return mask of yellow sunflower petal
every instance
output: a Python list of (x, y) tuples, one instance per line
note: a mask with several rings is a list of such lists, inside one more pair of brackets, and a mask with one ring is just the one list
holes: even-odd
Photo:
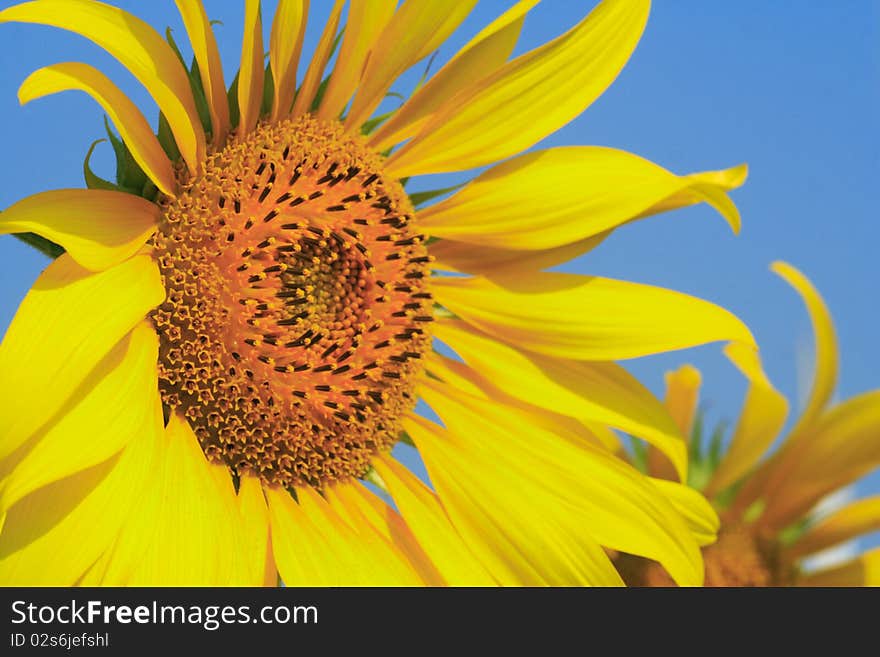
[(784, 488), (781, 492), (773, 491), (766, 498), (766, 508), (759, 522), (769, 527), (783, 527), (799, 517), (828, 493), (857, 479), (880, 465), (880, 441), (876, 440), (880, 432), (880, 390), (874, 390), (849, 399), (832, 409), (804, 433), (784, 472)]
[[(566, 532), (586, 534), (605, 547), (647, 557), (661, 562), (680, 584), (694, 585), (702, 583), (702, 563), (698, 548), (681, 518), (667, 501), (633, 468), (601, 448), (562, 436), (521, 414), (511, 414), (508, 407), (462, 394), (437, 381), (427, 381), (420, 389), (421, 396), (442, 419), (448, 430), (448, 440), (469, 464), (461, 473), (461, 487), (470, 486), (470, 477), (481, 471), (487, 486), (515, 485), (532, 505), (519, 507), (522, 514), (540, 513), (559, 526), (563, 533), (558, 540), (565, 540)], [(432, 458), (413, 436), (426, 463)], [(441, 499), (446, 502), (441, 484), (431, 475)]]
[(524, 399), (511, 396), (498, 387), (465, 363), (441, 355), (435, 352), (425, 355), (426, 373), (470, 395), (481, 399), (494, 401), (509, 407), (511, 413), (522, 414), (528, 423), (536, 423), (558, 434), (566, 436), (571, 435), (576, 443), (586, 439), (615, 453), (623, 453), (623, 447), (619, 439), (612, 429), (596, 422), (587, 422), (529, 402)]
[(280, 0), (273, 20), (270, 38), (270, 61), (275, 90), (271, 117), (275, 121), (280, 120), (288, 115), (291, 110), (296, 90), (296, 75), (303, 42), (309, 9), (309, 0)]
[(78, 582), (83, 575), (111, 546), (119, 530), (136, 506), (149, 479), (154, 473), (162, 429), (161, 406), (155, 405), (153, 423), (130, 441), (123, 451), (104, 462), (37, 490), (20, 501), (9, 510), (0, 538), (0, 580), (6, 585), (36, 586), (40, 585), (69, 586)]
[(38, 0), (13, 6), (0, 12), (0, 23), (12, 21), (48, 25), (74, 32), (94, 42), (119, 60), (145, 87), (166, 117), (181, 153), (193, 173), (205, 154), (205, 137), (186, 72), (169, 44), (148, 24), (124, 11), (106, 4), (89, 0)]
[[(671, 416), (680, 430), (686, 442), (690, 441), (695, 413), (698, 401), (701, 376), (700, 371), (690, 365), (685, 365), (674, 371), (665, 374), (666, 387), (665, 404)], [(673, 464), (651, 444), (648, 451), (648, 470), (653, 476), (667, 480), (674, 480), (676, 476)]]
[(880, 495), (856, 501), (829, 515), (813, 526), (790, 547), (786, 551), (786, 557), (792, 559), (815, 553), (870, 532), (880, 530)]
[(339, 25), (341, 13), (344, 5), (344, 0), (336, 0), (327, 23), (314, 52), (302, 84), (296, 96), (291, 116), (297, 117), (309, 111), (317, 93), (328, 60), (330, 56)]
[(461, 49), (452, 59), (411, 96), (398, 111), (369, 138), (370, 146), (380, 152), (417, 134), (424, 123), (443, 102), (453, 97), (460, 91), (493, 73), (506, 62), (513, 50), (519, 37), (526, 13), (537, 4), (540, 0), (521, 0), (487, 26)]
[(377, 38), (391, 19), (398, 0), (351, 0), (348, 11), (347, 21), (336, 64), (317, 113), (318, 118), (337, 119), (348, 104), (361, 79), (364, 67)]
[(666, 289), (605, 278), (558, 273), (512, 272), (490, 280), (486, 278), (432, 278), (432, 289), (438, 301), (467, 322), (518, 347), (547, 355), (578, 360), (611, 360), (631, 358), (724, 340), (738, 341), (755, 344), (748, 328), (729, 311), (701, 299)]
[(706, 488), (706, 493), (711, 496), (736, 482), (750, 470), (773, 443), (784, 425), (788, 411), (788, 400), (775, 389), (763, 371), (758, 350), (740, 343), (732, 343), (725, 346), (724, 353), (748, 379), (749, 387), (737, 425), (726, 453)]
[(264, 84), (263, 45), (260, 0), (245, 0), (245, 15), (240, 67), (237, 94), (240, 114), (239, 127), (239, 134), (243, 135), (253, 130), (259, 118), (263, 95)]
[[(502, 585), (536, 586), (551, 585), (615, 585), (621, 583), (618, 574), (597, 541), (591, 534), (592, 524), (577, 506), (557, 497), (541, 484), (558, 482), (567, 487), (570, 481), (557, 477), (558, 472), (546, 472), (541, 461), (532, 460), (522, 466), (524, 471), (512, 468), (509, 462), (489, 462), (484, 452), (461, 438), (460, 429), (447, 431), (421, 417), (412, 416), (404, 420), (403, 426), (418, 447), (439, 496), (455, 527), (484, 565)], [(483, 433), (480, 425), (479, 441), (471, 439), (470, 443), (481, 442), (493, 435)], [(550, 482), (545, 481), (548, 473), (556, 477)], [(586, 471), (580, 474), (587, 479), (592, 473)]]
[(649, 441), (669, 457), (682, 478), (686, 476), (687, 460), (686, 445), (668, 413), (659, 401), (631, 375), (613, 362), (579, 362), (543, 356), (519, 351), (505, 344), (468, 329), (463, 323), (452, 320), (440, 320), (435, 327), (435, 335), (453, 349), (476, 371), (508, 395), (545, 409), (584, 421), (615, 427)]
[(147, 175), (163, 193), (174, 196), (176, 184), (171, 163), (144, 116), (122, 91), (97, 69), (83, 63), (62, 63), (40, 69), (31, 74), (22, 84), (18, 93), (19, 101), (23, 105), (35, 99), (68, 90), (81, 90), (90, 95), (107, 112), (136, 161)]
[(476, 0), (461, 0), (452, 4), (446, 0), (405, 0), (379, 35), (363, 72), (362, 80), (345, 123), (350, 130), (357, 130), (362, 123), (367, 120), (383, 99), (394, 81), (404, 72), (442, 44), (467, 16), (476, 4)]
[[(452, 196), (419, 212), (419, 228), (434, 236), (499, 248), (534, 250), (554, 248), (596, 235), (651, 212), (653, 207), (673, 197), (682, 203), (666, 209), (692, 204), (700, 200), (694, 190), (704, 174), (678, 176), (640, 157), (615, 149), (586, 146), (572, 146), (534, 152), (509, 160), (490, 169)], [(739, 230), (740, 218), (734, 207), (734, 213), (725, 216), (735, 233)]]
[(700, 546), (705, 546), (715, 542), (720, 525), (720, 519), (706, 498), (697, 491), (687, 485), (663, 479), (648, 478), (659, 492), (673, 507), (686, 522), (691, 534)]
[(65, 253), (52, 263), (41, 275), (21, 304), (0, 346), (0, 410), (0, 427), (4, 428), (0, 442), (0, 460), (9, 455), (59, 411), (97, 364), (149, 311), (163, 300), (165, 293), (157, 267), (148, 256), (136, 256), (104, 272), (93, 274), (80, 267)]
[(36, 489), (103, 462), (119, 451), (138, 434), (149, 430), (159, 400), (157, 384), (158, 339), (152, 326), (143, 322), (106, 355), (84, 382), (85, 392), (80, 399), (72, 400), (62, 411), (58, 420), (36, 435), (29, 449), (2, 483), (0, 498), (0, 513)]
[(0, 233), (33, 232), (61, 245), (78, 265), (92, 271), (104, 271), (128, 259), (138, 251), (155, 230), (161, 215), (160, 207), (146, 200), (128, 193), (104, 190), (69, 189), (42, 192), (22, 200), (0, 213)]
[(488, 247), (445, 239), (431, 243), (428, 247), (429, 252), (436, 260), (435, 267), (442, 270), (491, 276), (504, 273), (507, 268), (532, 271), (545, 269), (567, 262), (596, 248), (610, 235), (611, 231), (557, 248), (538, 251), (528, 251)]
[(496, 582), (479, 562), (466, 543), (452, 525), (437, 496), (404, 466), (388, 455), (383, 455), (374, 460), (374, 465), (411, 530), (429, 556), (448, 585), (457, 586), (494, 586)]
[(806, 576), (799, 580), (798, 585), (812, 587), (845, 587), (880, 586), (880, 548), (876, 548), (862, 554), (857, 558), (834, 568), (814, 573)]
[(810, 425), (820, 416), (830, 400), (836, 385), (839, 367), (839, 356), (836, 335), (831, 315), (822, 297), (806, 276), (786, 262), (777, 261), (771, 266), (772, 270), (794, 288), (804, 302), (809, 313), (815, 338), (815, 371), (809, 400), (795, 427), (790, 432), (792, 436), (797, 435), (801, 429)]
[(372, 530), (377, 531), (400, 551), (425, 583), (430, 586), (440, 586), (446, 583), (401, 516), (387, 504), (359, 483), (333, 485), (325, 489), (325, 496), (334, 508), (354, 526), (364, 522), (368, 523)]
[(564, 125), (581, 113), (611, 84), (632, 54), (646, 23), (650, 4), (649, 0), (605, 0), (583, 21), (561, 37), (508, 63), (487, 79), (475, 82), (473, 86), (444, 103), (416, 136), (387, 161), (386, 172), (396, 177), (470, 169), (503, 159), (526, 149)]
[(261, 569), (246, 561), (256, 560), (258, 556), (246, 550), (232, 477), (226, 467), (208, 463), (196, 437), (186, 420), (173, 413), (160, 441), (156, 464), (141, 498), (130, 508), (128, 523), (121, 529), (100, 579), (104, 585), (202, 586), (209, 585), (259, 585), (263, 583)]
[(230, 127), (229, 106), (220, 55), (210, 22), (205, 11), (202, 0), (175, 0), (189, 37), (199, 69), (201, 79), (207, 102), (212, 124), (213, 142), (216, 148), (224, 143)]
[(685, 365), (674, 371), (665, 374), (666, 391), (665, 404), (677, 426), (685, 437), (689, 437), (692, 431), (694, 418), (699, 398), (699, 394), (702, 378), (700, 371), (691, 365)]
[(261, 582), (267, 586), (275, 586), (277, 582), (277, 572), (271, 552), (271, 544), (269, 538), (269, 517), (267, 505), (260, 481), (255, 477), (246, 475), (241, 477), (237, 497), (244, 549), (246, 568), (253, 571), (248, 574), (248, 581)]
[(271, 520), (273, 549), (283, 581), (290, 586), (346, 586), (413, 585), (419, 583), (418, 577), (398, 552), (375, 531), (363, 523), (357, 530), (350, 525), (324, 500), (311, 488), (305, 487), (297, 490), (299, 504), (285, 491), (271, 488), (266, 490)]

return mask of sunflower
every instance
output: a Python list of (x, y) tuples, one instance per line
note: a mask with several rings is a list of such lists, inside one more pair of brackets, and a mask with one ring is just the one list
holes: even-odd
[[(809, 557), (880, 528), (880, 497), (864, 498), (825, 514), (818, 514), (817, 503), (880, 466), (880, 390), (872, 390), (835, 404), (830, 402), (836, 385), (839, 361), (833, 322), (825, 302), (806, 276), (786, 262), (775, 262), (771, 268), (798, 292), (807, 307), (816, 337), (815, 370), (810, 396), (804, 409), (776, 451), (759, 463), (760, 459), (777, 438), (785, 422), (789, 404), (738, 346), (727, 346), (727, 354), (748, 379), (750, 384), (741, 414), (726, 453), (720, 449), (723, 430), (715, 432), (708, 451), (699, 446), (700, 423), (695, 421), (701, 375), (689, 364), (667, 375), (667, 404), (683, 430), (693, 435), (690, 484), (713, 500), (722, 521), (717, 542), (704, 550), (707, 586), (880, 586), (880, 547), (864, 552), (849, 562), (819, 572), (803, 562)], [(619, 563), (629, 583), (660, 586), (672, 582), (661, 568), (644, 560), (623, 558)], [(674, 478), (674, 473), (662, 454), (649, 454), (649, 470), (658, 477)]]
[[(392, 112), (385, 103), (394, 80), (438, 48), (474, 8), (474, 0), (356, 0), (335, 2), (309, 65), (299, 66), (309, 2), (279, 1), (265, 59), (260, 2), (246, 0), (240, 71), (227, 89), (211, 24), (199, 0), (176, 1), (195, 56), (188, 67), (174, 41), (121, 9), (89, 0), (36, 0), (0, 11), (0, 20), (50, 25), (82, 35), (112, 54), (143, 84), (161, 110), (157, 135), (135, 105), (103, 74), (84, 63), (60, 63), (35, 71), (19, 89), (22, 103), (65, 90), (83, 90), (99, 103), (116, 127), (117, 181), (110, 184), (85, 167), (88, 189), (51, 190), (20, 201), (0, 214), (0, 231), (37, 234), (65, 251), (39, 278), (19, 308), (0, 348), (0, 465), (2, 469), (0, 575), (4, 583), (99, 584), (356, 584), (621, 584), (606, 548), (654, 558), (682, 585), (703, 580), (699, 543), (710, 540), (717, 518), (702, 498), (683, 485), (652, 481), (618, 458), (614, 427), (654, 443), (684, 475), (686, 443), (664, 407), (615, 361), (724, 339), (753, 346), (749, 330), (730, 312), (685, 294), (617, 280), (542, 271), (590, 250), (624, 222), (706, 201), (737, 230), (740, 216), (726, 193), (743, 182), (745, 167), (680, 176), (621, 150), (580, 146), (521, 153), (581, 113), (616, 78), (640, 39), (650, 8), (645, 0), (606, 0), (565, 35), (511, 60), (524, 18), (538, 0), (515, 2)], [(404, 186), (417, 176), (472, 169), (492, 165), (461, 189), (408, 194)], [(433, 484), (429, 487), (390, 452), (399, 441), (416, 447)], [(414, 412), (419, 399), (431, 406), (442, 425)]]

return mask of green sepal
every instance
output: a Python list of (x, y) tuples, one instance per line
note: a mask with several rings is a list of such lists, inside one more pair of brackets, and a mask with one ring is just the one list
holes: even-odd
[(363, 123), (361, 127), (361, 133), (365, 136), (370, 134), (383, 123), (391, 117), (397, 110), (393, 110), (389, 112), (372, 118)]
[(159, 116), (157, 137), (160, 144), (172, 162), (177, 161), (181, 159), (181, 155), (168, 122), (164, 114), (160, 112)]
[(116, 184), (123, 189), (137, 193), (141, 190), (149, 178), (134, 159), (125, 143), (113, 133), (106, 114), (104, 118), (105, 129), (115, 153), (117, 165), (116, 176)]
[(275, 88), (274, 87), (274, 78), (271, 69), (271, 64), (267, 63), (264, 73), (264, 77), (263, 94), (261, 102), (260, 115), (265, 116), (271, 112), (274, 99)]
[(240, 110), (238, 100), (238, 95), (239, 73), (236, 73), (232, 83), (229, 88), (227, 94), (227, 98), (229, 107), (230, 125), (231, 129), (234, 129), (238, 127), (240, 120)]
[(93, 142), (89, 148), (83, 162), (83, 172), (86, 185), (88, 189), (96, 189), (114, 191), (124, 191), (119, 186), (96, 175), (92, 170), (90, 166), (90, 159), (97, 145), (106, 141), (105, 139), (98, 139)]
[(467, 183), (460, 183), (460, 184), (445, 188), (425, 191), (421, 192), (416, 192), (409, 194), (410, 200), (414, 207), (418, 207), (437, 197), (456, 191), (462, 188)]
[(24, 243), (28, 245), (52, 259), (57, 258), (65, 252), (64, 248), (57, 244), (43, 237), (33, 233), (14, 233), (13, 236)]

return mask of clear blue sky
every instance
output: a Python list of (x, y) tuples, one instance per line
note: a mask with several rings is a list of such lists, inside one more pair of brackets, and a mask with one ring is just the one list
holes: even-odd
[[(809, 365), (804, 356), (811, 341), (807, 316), (794, 293), (767, 270), (771, 260), (785, 259), (803, 270), (822, 291), (835, 317), (841, 345), (840, 399), (880, 386), (880, 305), (878, 301), (880, 229), (880, 128), (880, 3), (868, 0), (842, 2), (657, 0), (644, 37), (630, 63), (609, 91), (580, 117), (541, 145), (594, 144), (628, 149), (680, 173), (748, 162), (752, 171), (746, 186), (733, 195), (743, 214), (743, 234), (733, 237), (722, 220), (706, 207), (692, 208), (646, 221), (618, 232), (599, 249), (564, 269), (662, 285), (713, 300), (735, 312), (749, 324), (761, 344), (769, 376), (793, 400), (801, 399)], [(87, 61), (109, 73), (153, 118), (154, 106), (142, 88), (109, 57), (83, 39), (49, 28), (3, 24), (0, 29), (0, 137), (4, 146), (0, 209), (29, 194), (52, 188), (82, 186), (81, 162), (90, 142), (102, 136), (102, 112), (86, 95), (70, 93), (20, 108), (15, 97), (18, 85), (34, 68), (62, 61)], [(704, 396), (715, 419), (737, 417), (744, 389), (743, 380), (720, 355), (718, 345), (627, 363), (654, 391), (661, 392), (663, 371), (689, 361), (704, 370)], [(0, 236), (0, 333), (5, 329), (22, 297), (47, 261), (9, 236)], [(533, 48), (563, 32), (585, 15), (592, 2), (544, 0), (526, 21), (518, 52)], [(225, 23), (216, 28), (229, 80), (238, 64), (243, 1), (207, 0), (209, 14)], [(440, 54), (441, 62), (511, 2), (484, 0)], [(184, 32), (171, 2), (117, 1), (160, 29), (170, 24), (182, 42)], [(313, 0), (313, 18), (305, 48), (311, 50), (330, 5), (329, 0)], [(95, 169), (111, 178), (110, 149), (105, 144), (96, 152)], [(858, 486), (861, 494), (880, 494), (880, 474), (874, 474)], [(271, 17), (276, 3), (264, 2), (264, 17)]]

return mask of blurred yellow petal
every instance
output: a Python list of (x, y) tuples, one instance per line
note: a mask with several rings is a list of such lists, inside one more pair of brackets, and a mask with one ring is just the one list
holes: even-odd
[(262, 571), (251, 563), (260, 556), (246, 550), (236, 495), (228, 467), (208, 463), (196, 437), (186, 420), (173, 412), (161, 440), (156, 464), (141, 498), (130, 508), (128, 521), (121, 530), (101, 576), (103, 585), (162, 586), (257, 585), (263, 584)]
[(666, 453), (684, 478), (686, 472), (686, 445), (669, 415), (659, 401), (631, 375), (618, 365), (610, 362), (578, 362), (523, 352), (468, 329), (463, 323), (452, 320), (440, 320), (435, 327), (435, 335), (458, 353), (471, 367), (504, 392), (531, 404), (587, 422), (612, 426), (647, 440)]
[(292, 108), (293, 101), (296, 90), (297, 72), (309, 11), (309, 0), (280, 0), (273, 20), (270, 38), (270, 61), (274, 84), (274, 93), (271, 120), (278, 121), (286, 117)]
[(536, 251), (528, 251), (487, 247), (474, 244), (443, 239), (429, 244), (428, 251), (436, 260), (435, 268), (449, 271), (484, 275), (503, 274), (506, 268), (525, 270), (541, 270), (567, 262), (596, 248), (610, 235), (610, 231), (593, 237), (552, 249)]
[(269, 517), (267, 505), (259, 479), (249, 475), (242, 475), (240, 480), (237, 498), (244, 553), (244, 566), (248, 571), (247, 580), (256, 583), (261, 582), (266, 586), (276, 586), (278, 577), (271, 551), (271, 545), (269, 539)]
[(488, 464), (470, 449), (465, 449), (453, 435), (421, 417), (411, 416), (403, 425), (418, 447), (439, 496), (455, 527), (483, 564), (502, 585), (529, 586), (621, 585), (622, 581), (600, 545), (588, 534), (581, 518), (541, 490), (537, 480), (541, 473), (534, 473), (535, 485), (529, 486), (515, 473), (494, 463)]
[(749, 387), (741, 413), (725, 456), (714, 473), (706, 488), (706, 494), (711, 496), (736, 482), (753, 468), (772, 444), (782, 429), (788, 413), (788, 400), (775, 389), (763, 370), (758, 350), (740, 343), (732, 343), (725, 346), (724, 353), (749, 381)]
[(374, 466), (384, 482), (407, 524), (428, 554), (447, 584), (454, 586), (494, 586), (496, 582), (475, 557), (466, 541), (457, 533), (436, 495), (405, 467), (388, 455), (381, 455), (374, 462)]
[(785, 552), (787, 558), (793, 559), (818, 552), (843, 542), (854, 539), (863, 534), (880, 530), (880, 495), (856, 501), (834, 512), (811, 527)]
[[(455, 459), (440, 464), (441, 469), (456, 476), (455, 486), (469, 489), (473, 486), (489, 489), (486, 503), (487, 514), (492, 510), (488, 502), (516, 489), (519, 500), (497, 501), (501, 509), (516, 508), (524, 523), (540, 517), (559, 530), (556, 541), (575, 552), (574, 546), (582, 533), (605, 547), (647, 557), (661, 562), (680, 584), (696, 585), (702, 582), (702, 563), (698, 548), (681, 518), (640, 473), (604, 449), (560, 435), (537, 422), (529, 422), (525, 414), (511, 414), (509, 407), (467, 395), (434, 380), (426, 380), (421, 389), (421, 396), (440, 417), (447, 428), (444, 440), (426, 441), (410, 432), (424, 459), (441, 499), (461, 532), (454, 512), (447, 502), (443, 484), (435, 476), (429, 461), (444, 458)], [(538, 567), (543, 577), (553, 580), (562, 573), (550, 574), (559, 564)], [(504, 516), (495, 521), (499, 524), (508, 524)], [(566, 583), (564, 577), (554, 583)], [(568, 564), (577, 569), (580, 564)]]
[(9, 455), (59, 412), (98, 363), (149, 311), (164, 299), (165, 293), (157, 267), (148, 256), (136, 256), (104, 272), (94, 274), (80, 267), (65, 253), (49, 265), (30, 290), (15, 315), (0, 346), (0, 406), (0, 460)]
[(647, 0), (605, 0), (584, 20), (564, 35), (508, 63), (487, 79), (478, 81), (466, 91), (447, 100), (425, 124), (421, 132), (387, 160), (386, 172), (397, 177), (470, 169), (503, 159), (526, 149), (566, 124), (586, 109), (611, 84), (630, 57), (644, 29), (651, 3)]
[(260, 0), (245, 0), (245, 16), (237, 94), (240, 116), (238, 131), (238, 135), (244, 135), (253, 130), (258, 121), (263, 97), (264, 83), (263, 46), (261, 13)]
[(857, 558), (834, 568), (810, 574), (799, 580), (798, 585), (812, 587), (860, 587), (869, 586), (873, 587), (880, 586), (880, 548), (876, 548), (861, 555)]
[(6, 585), (33, 586), (71, 586), (78, 582), (83, 575), (112, 545), (121, 527), (136, 507), (160, 457), (162, 425), (161, 407), (157, 404), (154, 408), (153, 422), (133, 438), (123, 450), (106, 461), (35, 491), (9, 509), (0, 537), (0, 580)]
[(19, 101), (23, 105), (35, 99), (68, 90), (80, 90), (90, 95), (107, 113), (115, 125), (136, 162), (161, 191), (174, 197), (176, 185), (173, 169), (169, 159), (142, 113), (124, 93), (97, 69), (83, 63), (62, 63), (40, 69), (31, 74), (22, 84), (18, 92)]
[(805, 433), (784, 474), (784, 489), (766, 496), (766, 508), (759, 521), (766, 527), (781, 528), (800, 517), (828, 493), (854, 481), (880, 465), (880, 408), (880, 390), (875, 390), (851, 398), (833, 408)]
[[(695, 192), (705, 174), (678, 176), (640, 157), (615, 149), (586, 146), (573, 146), (533, 152), (506, 161), (488, 170), (452, 196), (419, 212), (419, 227), (433, 236), (493, 247), (526, 250), (539, 250), (557, 247), (597, 235), (652, 211), (657, 204), (672, 198), (677, 199), (681, 205), (664, 208), (671, 209), (703, 200)], [(734, 213), (724, 215), (735, 232), (739, 230), (740, 218), (734, 207)], [(719, 190), (732, 189), (729, 184)]]
[(330, 487), (325, 490), (325, 497), (337, 511), (354, 526), (364, 522), (368, 523), (371, 529), (378, 532), (398, 550), (404, 555), (426, 585), (433, 586), (445, 585), (445, 580), (440, 574), (401, 516), (387, 504), (359, 483), (346, 483)]
[(432, 280), (432, 289), (438, 301), (458, 316), (489, 334), (524, 349), (547, 355), (578, 360), (612, 360), (632, 358), (694, 346), (721, 340), (739, 341), (754, 344), (754, 340), (748, 328), (732, 313), (709, 302), (671, 290), (606, 278), (557, 273), (514, 272), (490, 280), (485, 278), (436, 278)]
[(107, 354), (83, 383), (81, 397), (71, 399), (60, 412), (57, 420), (35, 436), (26, 452), (0, 487), (0, 513), (36, 489), (107, 460), (138, 435), (150, 429), (159, 400), (157, 382), (158, 339), (152, 325), (142, 322)]
[(415, 91), (399, 110), (369, 138), (370, 146), (380, 152), (415, 135), (439, 106), (462, 90), (492, 74), (506, 62), (513, 50), (519, 37), (526, 13), (537, 4), (540, 0), (521, 0), (487, 26), (461, 49), (453, 58), (421, 87)]
[(188, 34), (195, 56), (211, 119), (214, 147), (224, 144), (230, 127), (229, 106), (220, 55), (213, 31), (201, 0), (175, 0)]
[(612, 429), (600, 423), (587, 421), (562, 414), (553, 409), (532, 403), (524, 398), (519, 398), (509, 395), (487, 378), (463, 362), (445, 357), (435, 352), (427, 355), (425, 362), (427, 374), (440, 380), (472, 396), (502, 404), (509, 407), (509, 412), (519, 414), (530, 423), (536, 423), (560, 435), (571, 436), (576, 444), (585, 439), (614, 453), (622, 455), (625, 451), (619, 439)]
[(147, 23), (122, 10), (103, 3), (86, 0), (39, 0), (13, 6), (0, 12), (0, 23), (11, 21), (49, 25), (77, 33), (99, 45), (120, 61), (145, 87), (165, 115), (183, 157), (192, 172), (196, 171), (205, 154), (205, 137), (186, 72), (169, 44)]
[(476, 4), (476, 0), (460, 0), (452, 4), (445, 0), (404, 0), (380, 34), (366, 64), (361, 83), (345, 123), (350, 130), (356, 131), (362, 123), (368, 119), (384, 98), (393, 83), (401, 74), (433, 51), (444, 42), (466, 17)]
[(685, 521), (693, 537), (701, 547), (715, 542), (720, 525), (720, 520), (717, 514), (705, 497), (692, 488), (684, 484), (663, 479), (651, 478), (649, 479), (659, 492), (673, 507)]
[(376, 40), (391, 19), (398, 0), (350, 0), (344, 35), (334, 69), (317, 113), (318, 118), (329, 119), (337, 119), (343, 111), (360, 83), (363, 71)]
[(816, 421), (830, 401), (837, 381), (839, 366), (839, 356), (836, 335), (831, 315), (822, 297), (806, 276), (787, 263), (779, 261), (773, 263), (771, 269), (793, 287), (803, 300), (809, 313), (813, 329), (815, 342), (815, 370), (809, 400), (795, 427), (789, 433), (795, 437), (801, 430)]
[(161, 209), (151, 202), (128, 193), (104, 190), (67, 189), (43, 192), (21, 200), (0, 213), (0, 233), (33, 232), (61, 245), (78, 265), (89, 270), (99, 272), (109, 269), (132, 257), (145, 243), (155, 230), (161, 215)]
[(344, 0), (336, 0), (327, 23), (313, 54), (302, 84), (296, 96), (291, 116), (297, 117), (309, 111), (318, 91), (326, 65), (331, 53), (333, 44), (336, 36), (341, 14), (344, 4)]
[[(666, 387), (665, 404), (686, 442), (690, 442), (693, 426), (693, 422), (699, 397), (699, 390), (701, 383), (701, 373), (691, 365), (685, 365), (674, 371), (665, 374)], [(675, 469), (671, 462), (651, 444), (648, 450), (648, 470), (653, 476), (670, 481), (676, 478)]]
[(398, 551), (374, 529), (364, 522), (357, 528), (353, 527), (310, 487), (297, 488), (299, 504), (285, 491), (273, 488), (266, 489), (270, 512), (273, 549), (283, 581), (289, 586), (367, 586), (414, 585), (419, 583), (418, 576)]

